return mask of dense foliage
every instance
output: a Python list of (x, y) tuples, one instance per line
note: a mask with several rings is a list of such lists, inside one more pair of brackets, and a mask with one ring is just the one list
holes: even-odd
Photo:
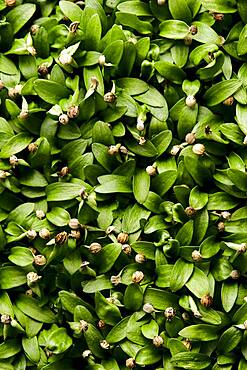
[(247, 193), (247, 4), (246, 0), (129, 0), (42, 1), (0, 0), (0, 243), (1, 255), (0, 278), (0, 309), (1, 319), (0, 370), (7, 370), (123, 370), (128, 368), (165, 370), (180, 369), (247, 370), (247, 207), (246, 203)]

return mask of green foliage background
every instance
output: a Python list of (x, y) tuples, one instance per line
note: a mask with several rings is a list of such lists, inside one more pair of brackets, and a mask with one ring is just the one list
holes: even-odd
[(161, 370), (184, 369), (247, 370), (247, 243), (247, 151), (247, 4), (246, 0), (129, 0), (41, 1), (0, 0), (0, 241), (1, 257), (0, 274), (0, 370), (124, 370), (128, 368)]

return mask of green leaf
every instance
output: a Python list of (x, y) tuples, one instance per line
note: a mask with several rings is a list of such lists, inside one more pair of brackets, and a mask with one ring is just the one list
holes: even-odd
[(152, 187), (156, 193), (157, 192), (160, 196), (163, 196), (172, 186), (176, 180), (177, 176), (177, 171), (172, 170), (168, 170), (164, 172), (163, 172), (155, 177), (152, 181)]
[(135, 14), (137, 16), (152, 16), (152, 14), (150, 11), (148, 4), (146, 4), (138, 0), (131, 0), (127, 1), (120, 3), (117, 7), (118, 10), (125, 13)]
[(225, 311), (228, 312), (232, 309), (234, 305), (237, 298), (238, 292), (238, 283), (233, 281), (225, 281), (222, 283), (221, 294), (221, 299), (222, 305)]
[[(98, 14), (94, 14), (89, 20), (86, 26), (85, 41), (85, 46), (86, 50), (98, 50), (99, 44), (101, 38), (102, 28), (100, 18)], [(94, 32), (91, 31), (94, 30)]]
[(1, 54), (0, 55), (0, 72), (7, 73), (5, 74), (13, 75), (18, 74), (18, 70), (13, 62), (8, 58)]
[(100, 185), (98, 185), (95, 189), (96, 193), (100, 193), (104, 194), (111, 193), (132, 193), (131, 184), (131, 179), (124, 176), (112, 175), (103, 175), (105, 176), (101, 176), (101, 182), (103, 177), (104, 178), (104, 182)]
[(186, 286), (196, 297), (200, 298), (209, 293), (209, 282), (207, 277), (204, 272), (197, 267), (195, 267), (192, 275), (186, 284)]
[(25, 271), (18, 267), (10, 266), (0, 267), (0, 285), (1, 289), (9, 289), (20, 286), (26, 283), (27, 280)]
[(22, 340), (22, 345), (25, 353), (29, 360), (35, 363), (38, 363), (41, 355), (40, 352), (38, 341), (36, 336), (35, 336), (31, 338), (23, 337)]
[(228, 353), (232, 351), (240, 342), (242, 338), (242, 334), (241, 330), (233, 326), (229, 328), (220, 336), (217, 346), (217, 349), (222, 353)]
[(160, 35), (163, 37), (170, 39), (184, 39), (189, 33), (189, 26), (184, 22), (180, 20), (166, 20), (160, 24)]
[(190, 24), (192, 20), (192, 16), (191, 11), (186, 1), (187, 0), (169, 0), (168, 4), (171, 14), (174, 19), (181, 20)]
[(116, 18), (121, 25), (132, 28), (142, 34), (150, 34), (153, 30), (152, 24), (151, 23), (146, 21), (142, 21), (134, 14), (127, 13), (121, 12), (116, 12)]
[(159, 351), (152, 346), (150, 345), (149, 345), (142, 347), (137, 353), (135, 359), (136, 363), (139, 365), (143, 365), (143, 366), (155, 364), (157, 362), (161, 359), (161, 355), (160, 351)]
[(144, 295), (144, 303), (152, 303), (152, 304), (156, 309), (160, 310), (164, 310), (168, 307), (176, 307), (177, 305), (177, 301), (178, 297), (176, 295), (166, 291), (158, 289), (151, 288), (147, 288)]
[(219, 337), (218, 336), (219, 327), (211, 325), (203, 324), (199, 324), (197, 325), (193, 325), (186, 327), (179, 332), (179, 333), (182, 337), (197, 341), (208, 341), (215, 340)]
[(70, 183), (60, 182), (58, 183), (53, 183), (48, 185), (46, 189), (47, 199), (47, 201), (59, 201), (70, 200), (75, 198), (79, 196), (79, 193), (82, 188), (82, 185), (75, 183)]
[(121, 78), (117, 80), (116, 81), (116, 86), (119, 88), (124, 90), (127, 94), (132, 95), (139, 95), (145, 93), (147, 90), (148, 92), (149, 87), (147, 83), (139, 79), (135, 78), (125, 77), (126, 78)]
[(211, 363), (210, 357), (205, 354), (200, 353), (186, 352), (182, 352), (180, 353), (175, 354), (177, 355), (172, 356), (171, 362), (176, 366), (186, 369), (196, 370), (208, 368), (208, 367)]
[(15, 302), (16, 306), (24, 313), (28, 316), (40, 322), (49, 323), (54, 323), (56, 318), (54, 313), (47, 307), (41, 307), (36, 299), (29, 297), (25, 295), (20, 295)]
[(5, 142), (1, 149), (0, 156), (0, 158), (9, 158), (11, 155), (16, 154), (20, 152), (25, 149), (32, 140), (33, 139), (31, 135), (27, 134), (28, 133), (21, 132), (16, 135), (12, 136), (9, 140)]
[(83, 291), (86, 293), (94, 293), (98, 291), (107, 290), (113, 288), (113, 285), (108, 277), (104, 275), (100, 275), (95, 278), (97, 279), (89, 280), (83, 287)]
[(30, 249), (23, 247), (14, 247), (12, 248), (11, 249), (11, 253), (8, 257), (8, 258), (10, 261), (18, 266), (24, 267), (32, 264), (34, 260), (34, 258)]
[(169, 62), (165, 61), (157, 61), (159, 62), (155, 62), (154, 65), (155, 69), (164, 77), (168, 80), (169, 80), (175, 83), (176, 84), (181, 84), (185, 78), (186, 76), (185, 72), (182, 69), (175, 65)]
[(190, 206), (196, 210), (200, 210), (201, 209), (207, 204), (208, 200), (208, 194), (204, 192), (200, 191), (199, 187), (197, 186), (192, 189), (190, 194), (189, 201)]
[(70, 216), (69, 212), (62, 208), (58, 207), (53, 207), (50, 212), (46, 213), (46, 217), (48, 221), (55, 225), (60, 227), (68, 225), (68, 224), (70, 220)]
[(247, 110), (245, 105), (237, 104), (236, 108), (236, 112), (237, 122), (239, 127), (244, 134), (247, 135), (247, 125), (246, 120), (247, 114)]
[(61, 84), (51, 80), (49, 80), (38, 79), (34, 81), (34, 88), (39, 97), (45, 101), (46, 102), (52, 104), (58, 104), (61, 99), (66, 98), (68, 97), (70, 92), (68, 88), (65, 86)]
[(133, 181), (132, 183), (134, 196), (138, 203), (143, 204), (147, 198), (149, 192), (150, 184), (150, 177), (145, 170), (140, 169), (136, 169), (136, 171), (133, 177)]
[(66, 16), (73, 22), (77, 21), (78, 23), (81, 20), (83, 13), (82, 9), (77, 5), (74, 3), (69, 2), (71, 1), (63, 1), (65, 0), (59, 2), (59, 4), (60, 8), (64, 14)]
[(96, 256), (99, 264), (99, 273), (104, 273), (110, 270), (116, 261), (120, 254), (122, 250), (121, 244), (117, 243), (112, 243), (103, 247), (103, 248), (98, 256)]
[(8, 12), (7, 17), (6, 16), (7, 21), (11, 23), (12, 29), (14, 34), (18, 32), (29, 20), (32, 17), (36, 10), (36, 5), (34, 4), (27, 3), (18, 6)]
[(129, 316), (127, 316), (117, 323), (110, 331), (107, 335), (106, 340), (110, 343), (117, 343), (121, 341), (126, 337), (127, 333), (127, 325), (129, 320)]
[(212, 87), (208, 89), (204, 96), (204, 100), (205, 99), (208, 106), (213, 106), (217, 105), (222, 102), (226, 99), (231, 96), (240, 88), (242, 84), (240, 80), (234, 79), (229, 79), (231, 80), (222, 81), (213, 85)]
[(176, 262), (171, 273), (171, 277), (170, 286), (171, 290), (175, 292), (176, 291), (182, 288), (187, 282), (192, 274), (194, 269), (194, 265), (191, 263), (187, 262), (180, 258)]
[(0, 359), (7, 359), (15, 355), (21, 351), (21, 346), (18, 339), (8, 339), (8, 340), (0, 344)]
[(128, 285), (125, 291), (124, 296), (124, 305), (126, 309), (133, 311), (138, 311), (140, 308), (142, 304), (143, 298), (143, 292), (141, 287), (137, 284), (133, 283), (133, 284)]

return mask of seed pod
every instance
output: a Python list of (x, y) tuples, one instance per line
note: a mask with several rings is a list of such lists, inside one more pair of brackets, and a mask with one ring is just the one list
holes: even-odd
[(19, 95), (20, 95), (22, 89), (22, 85), (17, 85), (13, 88), (11, 88), (8, 90), (8, 94), (10, 98), (15, 98)]
[(105, 321), (101, 320), (99, 320), (97, 326), (98, 324), (99, 329), (103, 329), (107, 326), (106, 325)]
[(243, 141), (243, 144), (246, 145), (247, 145), (247, 135), (246, 135)]
[(50, 231), (48, 229), (44, 228), (39, 231), (39, 235), (41, 238), (46, 240), (50, 238)]
[(142, 254), (137, 254), (135, 257), (135, 262), (138, 263), (142, 264), (143, 263), (146, 261), (145, 256)]
[(223, 219), (229, 220), (231, 216), (231, 213), (227, 211), (222, 211), (220, 214), (222, 218), (225, 218)]
[(188, 217), (192, 217), (196, 214), (196, 210), (192, 207), (186, 207), (185, 212)]
[(99, 82), (97, 78), (95, 77), (91, 77), (91, 81), (90, 88), (96, 90), (99, 84)]
[(198, 250), (194, 250), (192, 253), (192, 255), (191, 255), (193, 260), (196, 262), (198, 262), (202, 260), (202, 256), (200, 252)]
[(119, 151), (120, 147), (117, 145), (111, 145), (108, 150), (108, 154), (113, 155), (117, 154)]
[(205, 153), (205, 146), (203, 144), (197, 143), (199, 144), (194, 144), (192, 148), (193, 153), (194, 153), (201, 156), (202, 155)]
[(63, 125), (67, 125), (69, 122), (69, 118), (67, 114), (61, 114), (59, 117), (59, 122)]
[(79, 240), (81, 236), (81, 232), (78, 230), (71, 230), (71, 233), (68, 235), (77, 240)]
[(9, 324), (11, 321), (11, 317), (9, 315), (3, 314), (1, 316), (1, 323), (5, 324)]
[(32, 289), (28, 289), (27, 291), (26, 289), (25, 295), (29, 296), (33, 296), (33, 293)]
[(68, 239), (68, 235), (67, 232), (63, 231), (64, 232), (61, 232), (55, 236), (55, 243), (58, 245), (62, 245), (66, 243)]
[(39, 266), (41, 266), (45, 265), (47, 261), (45, 256), (43, 255), (37, 255), (35, 256), (34, 257), (34, 263)]
[(152, 176), (156, 175), (157, 171), (156, 172), (156, 167), (152, 165), (153, 166), (148, 166), (146, 167), (146, 171), (148, 175)]
[(188, 95), (185, 101), (186, 105), (191, 108), (194, 108), (197, 102), (195, 97), (192, 95)]
[(158, 335), (153, 338), (153, 343), (156, 348), (157, 346), (157, 348), (162, 346), (164, 342), (163, 338), (160, 336)]
[(86, 188), (84, 187), (83, 186), (79, 192), (79, 196), (83, 199), (87, 199), (88, 195), (86, 191)]
[(26, 277), (27, 277), (27, 281), (30, 285), (31, 284), (35, 283), (42, 278), (42, 276), (40, 276), (35, 272), (29, 272)]
[(238, 248), (238, 253), (242, 254), (246, 252), (247, 250), (247, 243), (241, 243), (239, 249)]
[(232, 96), (229, 97), (223, 101), (223, 104), (227, 106), (229, 106), (233, 105), (234, 101), (234, 97)]
[(41, 220), (41, 219), (45, 218), (45, 214), (43, 210), (36, 210), (36, 217)]
[(28, 230), (26, 233), (27, 238), (31, 240), (35, 239), (37, 235), (36, 231), (34, 230)]
[(189, 320), (189, 316), (187, 312), (183, 312), (182, 314), (182, 318), (184, 321), (188, 321)]
[(107, 92), (104, 96), (104, 101), (108, 103), (113, 103), (115, 102), (117, 98), (115, 94), (111, 92)]
[(176, 156), (179, 152), (181, 150), (181, 146), (179, 145), (174, 145), (171, 150), (170, 153), (171, 155)]
[(128, 244), (123, 244), (122, 247), (122, 251), (127, 255), (131, 255), (132, 249), (130, 245)]
[(175, 316), (176, 315), (176, 311), (173, 307), (170, 307), (166, 308), (166, 309), (164, 313), (165, 318), (166, 317), (168, 321), (172, 320)]
[(104, 350), (109, 350), (110, 348), (110, 344), (105, 340), (101, 340), (100, 343), (101, 348), (106, 349)]
[(85, 359), (91, 356), (92, 354), (91, 350), (84, 350), (82, 353), (82, 357)]
[(120, 149), (120, 152), (124, 154), (128, 154), (128, 149), (124, 146), (121, 145), (119, 151)]
[(16, 0), (5, 0), (5, 5), (9, 7), (14, 7), (16, 4)]
[(79, 112), (79, 106), (72, 106), (68, 109), (67, 113), (68, 117), (72, 119), (76, 118), (77, 116), (78, 118)]
[(100, 66), (104, 66), (106, 61), (106, 59), (104, 55), (102, 54), (99, 56), (98, 63)]
[(70, 218), (69, 225), (70, 228), (75, 230), (79, 228), (80, 227), (80, 223), (78, 219), (74, 218), (72, 218), (71, 220)]
[(187, 349), (190, 350), (191, 350), (192, 346), (191, 341), (188, 339), (184, 340), (182, 342)]
[(58, 59), (59, 59), (59, 62), (63, 65), (70, 65), (73, 61), (73, 59), (71, 55), (67, 54), (66, 50), (65, 52), (61, 52), (61, 53)]
[(42, 77), (46, 77), (48, 75), (49, 71), (47, 65), (45, 63), (41, 64), (38, 68), (38, 72)]
[(247, 320), (245, 322), (244, 320), (243, 326), (244, 324), (244, 329), (247, 330)]
[(125, 244), (128, 240), (128, 234), (123, 232), (122, 232), (120, 233), (119, 233), (117, 237), (117, 241), (122, 244)]
[(144, 273), (141, 271), (135, 271), (132, 275), (132, 282), (135, 283), (140, 283), (144, 278)]
[(33, 56), (35, 56), (37, 53), (36, 49), (32, 46), (29, 46), (26, 48), (29, 53)]
[(62, 168), (58, 173), (58, 174), (60, 177), (64, 177), (69, 174), (69, 168), (66, 166), (62, 167)]
[(201, 304), (206, 307), (210, 307), (213, 303), (213, 298), (208, 294), (207, 294), (203, 296), (200, 301)]
[(223, 223), (222, 221), (218, 223), (217, 227), (219, 231), (220, 232), (224, 232), (225, 228), (224, 221)]
[(20, 120), (24, 121), (28, 119), (29, 118), (29, 114), (28, 111), (21, 111), (18, 117), (19, 117)]
[(150, 314), (151, 313), (155, 311), (153, 305), (149, 303), (147, 303), (143, 305), (143, 311)]
[(184, 44), (187, 46), (190, 46), (191, 45), (193, 40), (191, 36), (190, 35), (186, 35), (188, 36), (185, 36), (184, 40)]
[(28, 146), (28, 151), (32, 153), (35, 153), (37, 151), (38, 147), (39, 146), (35, 143), (30, 143)]
[(133, 358), (129, 358), (125, 361), (127, 362), (125, 363), (127, 368), (132, 369), (135, 367), (135, 359)]
[(93, 254), (98, 254), (102, 249), (102, 248), (101, 244), (97, 243), (98, 242), (94, 242), (92, 243), (91, 243), (89, 247), (89, 251)]
[(232, 270), (231, 275), (230, 273), (230, 277), (234, 280), (238, 280), (240, 278), (240, 274), (241, 275), (239, 270)]
[(198, 30), (196, 25), (191, 25), (190, 29), (189, 27), (189, 32), (193, 35), (197, 34)]
[(224, 19), (224, 14), (222, 13), (213, 13), (213, 16), (215, 20), (220, 22), (221, 21)]
[(83, 331), (84, 332), (88, 330), (88, 323), (86, 321), (82, 320), (78, 321), (80, 322), (80, 327), (82, 332)]
[(114, 276), (115, 275), (111, 276), (110, 280), (112, 284), (116, 286), (121, 283), (121, 276), (118, 275)]
[(40, 28), (38, 24), (33, 24), (30, 28), (31, 34), (34, 35), (38, 32)]
[(144, 122), (143, 121), (139, 119), (139, 121), (137, 118), (137, 122), (136, 127), (138, 131), (143, 131), (145, 129)]
[(194, 133), (188, 133), (185, 137), (185, 139), (186, 143), (190, 144), (194, 144), (195, 140), (196, 140), (195, 135)]
[(0, 91), (3, 90), (3, 89), (5, 86), (2, 80), (0, 80)]
[(139, 145), (144, 145), (146, 142), (145, 136), (144, 138), (143, 136), (139, 138)]
[(79, 21), (76, 21), (72, 22), (69, 26), (69, 32), (74, 33), (72, 34), (76, 33), (77, 30), (80, 24), (80, 23)]
[(13, 156), (10, 156), (9, 161), (10, 165), (14, 167), (17, 165), (18, 165), (18, 159), (15, 155), (11, 155)]
[(10, 173), (6, 171), (0, 170), (0, 179), (6, 179), (8, 175), (9, 177)]

